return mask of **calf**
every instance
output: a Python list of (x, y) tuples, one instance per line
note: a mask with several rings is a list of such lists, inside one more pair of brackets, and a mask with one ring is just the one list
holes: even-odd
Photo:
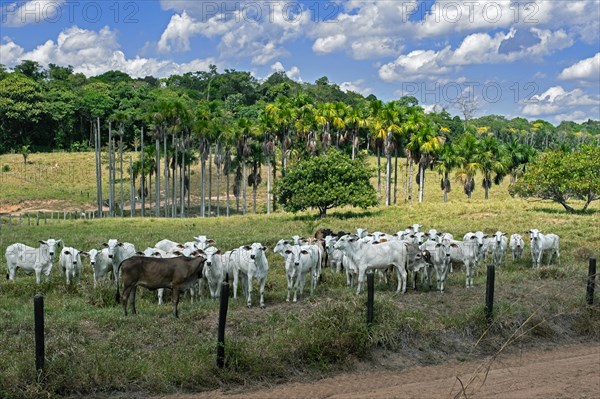
[(297, 294), (299, 289), (301, 295), (302, 295), (306, 280), (306, 275), (310, 274), (310, 292), (312, 296), (316, 288), (318, 277), (318, 271), (321, 258), (318, 252), (311, 249), (312, 246), (308, 245), (301, 246), (299, 245), (294, 245), (285, 250), (285, 254), (287, 255), (290, 262), (295, 270), (296, 278), (294, 289), (294, 293), (293, 302), (297, 302)]
[(214, 247), (210, 246), (204, 250), (204, 252), (206, 259), (203, 270), (203, 279), (209, 287), (211, 298), (215, 299), (220, 297), (221, 286), (223, 281), (225, 280), (225, 274), (223, 266), (221, 251)]
[(493, 236), (491, 240), (491, 245), (492, 261), (495, 267), (498, 267), (505, 263), (505, 259), (507, 248), (507, 241), (506, 234), (499, 231), (497, 231)]
[(436, 273), (437, 281), (437, 289), (440, 293), (444, 293), (444, 284), (450, 269), (452, 248), (458, 248), (458, 244), (446, 240), (440, 243), (435, 243), (431, 241), (427, 241), (423, 246), (422, 249), (426, 250), (430, 255), (431, 262)]
[(40, 285), (42, 272), (46, 277), (47, 282), (53, 266), (53, 258), (57, 247), (63, 240), (48, 239), (47, 241), (39, 240), (40, 246), (37, 248), (30, 247), (24, 244), (18, 243), (10, 245), (6, 248), (5, 256), (7, 263), (7, 279), (14, 281), (17, 267), (28, 273), (35, 272), (36, 279), (36, 283)]
[(172, 290), (172, 300), (174, 317), (178, 317), (178, 306), (180, 295), (202, 277), (202, 271), (205, 261), (205, 257), (188, 258), (184, 257), (166, 258), (156, 258), (140, 256), (134, 256), (124, 260), (120, 266), (120, 270), (123, 287), (123, 297), (120, 299), (119, 284), (117, 284), (116, 300), (122, 304), (124, 317), (127, 315), (127, 303), (130, 298), (132, 314), (136, 314), (135, 297), (138, 285), (153, 290), (161, 288), (168, 288)]
[(273, 250), (274, 253), (277, 253), (284, 258), (285, 262), (284, 269), (286, 274), (287, 282), (287, 293), (286, 302), (290, 301), (291, 292), (293, 285), (296, 270), (293, 265), (293, 259), (285, 252), (293, 246), (290, 243), (290, 242), (284, 239), (280, 239), (276, 245)]
[(72, 247), (64, 247), (60, 254), (59, 260), (59, 264), (61, 272), (66, 278), (66, 284), (70, 285), (71, 279), (79, 281), (82, 267), (81, 256), (89, 256), (87, 252), (82, 252)]
[(512, 256), (512, 260), (515, 261), (521, 258), (523, 253), (524, 244), (524, 240), (520, 234), (512, 234), (510, 237), (509, 244), (509, 248), (510, 246)]
[(529, 230), (530, 236), (530, 242), (533, 267), (539, 268), (541, 263), (544, 252), (548, 253), (548, 266), (550, 265), (554, 251), (556, 253), (558, 261), (558, 265), (560, 265), (559, 240), (559, 236), (551, 233), (545, 235), (536, 229)]
[(113, 275), (113, 268), (112, 261), (109, 257), (108, 248), (101, 249), (103, 250), (92, 249), (88, 251), (90, 262), (93, 272), (94, 289), (95, 287), (96, 289), (98, 280), (108, 275)]
[(252, 282), (255, 277), (260, 282), (260, 307), (264, 309), (264, 290), (266, 282), (266, 278), (268, 273), (268, 262), (265, 253), (266, 247), (259, 243), (254, 243), (251, 245), (242, 246), (235, 250), (226, 252), (225, 256), (230, 267), (233, 271), (233, 284), (234, 298), (237, 298), (237, 287), (239, 278), (241, 277), (243, 291), (247, 301), (247, 306), (251, 307)]

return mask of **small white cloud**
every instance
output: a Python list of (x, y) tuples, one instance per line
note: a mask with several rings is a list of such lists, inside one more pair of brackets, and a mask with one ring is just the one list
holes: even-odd
[(522, 114), (530, 116), (536, 116), (553, 115), (560, 111), (564, 114), (569, 111), (573, 112), (578, 108), (596, 105), (600, 102), (600, 95), (590, 96), (578, 88), (571, 91), (567, 91), (561, 86), (552, 86), (543, 93), (531, 97), (524, 105), (522, 109)]
[(300, 74), (300, 70), (297, 66), (293, 66), (288, 70), (286, 70), (282, 63), (278, 61), (271, 65), (271, 70), (274, 72), (285, 72), (286, 76), (291, 79), (299, 82), (303, 82), (302, 81)]
[(17, 2), (0, 4), (0, 13), (3, 25), (7, 27), (19, 27), (34, 23), (52, 23), (57, 22), (60, 18), (64, 18), (63, 13), (71, 12), (64, 9), (65, 0), (31, 0), (18, 4)]
[(371, 94), (373, 89), (369, 88), (364, 88), (361, 86), (365, 83), (364, 79), (360, 79), (355, 81), (349, 82), (343, 82), (339, 84), (340, 90), (346, 92), (350, 91), (355, 92), (361, 94), (365, 96)]
[(343, 34), (337, 34), (332, 36), (322, 37), (316, 39), (312, 47), (313, 51), (319, 54), (324, 54), (333, 52), (340, 49), (345, 45), (346, 41), (346, 36)]
[(595, 56), (582, 60), (566, 68), (560, 73), (558, 78), (562, 80), (589, 80), (596, 81), (600, 80), (600, 51)]
[(379, 75), (382, 80), (387, 81), (395, 81), (415, 79), (433, 79), (440, 75), (443, 75), (449, 72), (451, 69), (442, 65), (442, 60), (449, 51), (449, 47), (438, 52), (431, 50), (416, 50), (404, 55), (400, 55), (395, 61), (382, 65), (379, 70)]

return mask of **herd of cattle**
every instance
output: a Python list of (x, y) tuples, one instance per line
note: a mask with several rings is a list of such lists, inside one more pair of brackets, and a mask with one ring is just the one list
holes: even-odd
[[(505, 264), (509, 249), (514, 261), (522, 257), (525, 242), (520, 234), (512, 234), (508, 240), (506, 234), (499, 231), (489, 236), (480, 231), (466, 233), (461, 240), (455, 240), (452, 234), (438, 232), (435, 228), (423, 233), (421, 225), (415, 224), (394, 234), (379, 232), (368, 233), (366, 229), (358, 228), (355, 234), (319, 229), (314, 236), (307, 239), (297, 236), (279, 240), (272, 251), (283, 257), (287, 282), (287, 301), (290, 301), (292, 289), (294, 303), (302, 295), (306, 280), (310, 278), (310, 294), (314, 293), (324, 267), (329, 267), (333, 273), (345, 270), (348, 287), (357, 284), (356, 294), (361, 292), (368, 271), (377, 271), (381, 279), (387, 281), (389, 272), (395, 273), (397, 280), (397, 292), (406, 292), (408, 279), (411, 275), (412, 288), (416, 288), (417, 276), (431, 287), (434, 273), (437, 280), (437, 290), (443, 293), (445, 281), (454, 264), (463, 264), (465, 272), (467, 288), (473, 286), (473, 274), (479, 264), (486, 263), (499, 267)], [(233, 296), (237, 299), (237, 286), (240, 281), (247, 306), (251, 306), (253, 279), (259, 282), (260, 306), (264, 307), (264, 290), (269, 267), (266, 255), (267, 248), (260, 243), (255, 243), (223, 252), (215, 246), (215, 241), (202, 235), (182, 244), (165, 239), (142, 251), (136, 251), (134, 244), (111, 239), (100, 250), (94, 249), (84, 252), (64, 245), (59, 256), (59, 268), (67, 283), (79, 280), (83, 268), (81, 257), (88, 257), (93, 271), (94, 288), (99, 280), (108, 276), (115, 279), (117, 290), (117, 301), (121, 303), (126, 316), (129, 302), (132, 313), (136, 313), (135, 296), (138, 285), (158, 292), (158, 302), (162, 303), (164, 288), (172, 289), (173, 315), (178, 316), (177, 307), (181, 294), (189, 290), (193, 301), (201, 286), (207, 286), (213, 299), (219, 297), (222, 283), (228, 275), (233, 277)], [(38, 285), (42, 274), (49, 279), (55, 254), (63, 240), (47, 239), (36, 248), (19, 243), (9, 245), (6, 250), (7, 279), (14, 281), (17, 267), (29, 273), (34, 272)], [(544, 253), (548, 254), (548, 266), (555, 253), (560, 265), (559, 238), (556, 234), (544, 234), (532, 228), (529, 232), (533, 267), (539, 267)]]

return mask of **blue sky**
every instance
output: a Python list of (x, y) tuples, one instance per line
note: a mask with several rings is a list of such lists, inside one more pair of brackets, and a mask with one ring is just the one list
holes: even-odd
[(298, 1), (276, 0), (236, 1), (226, 0), (94, 1), (46, 0), (14, 1), (1, 0), (0, 62), (10, 68), (28, 58), (46, 66), (50, 63), (73, 66), (75, 71), (91, 76), (113, 69), (124, 71), (134, 77), (154, 76), (159, 77), (206, 69), (213, 63), (221, 70), (230, 69), (249, 71), (258, 79), (264, 79), (275, 71), (285, 71), (292, 79), (310, 83), (324, 75), (345, 90), (354, 90), (364, 95), (373, 94), (385, 101), (413, 94), (427, 110), (446, 108), (453, 114), (459, 114), (455, 99), (462, 96), (473, 100), (479, 105), (475, 116), (498, 114), (511, 118), (521, 116), (531, 120), (541, 118), (557, 124), (564, 120), (600, 119), (600, 0), (398, 0)]

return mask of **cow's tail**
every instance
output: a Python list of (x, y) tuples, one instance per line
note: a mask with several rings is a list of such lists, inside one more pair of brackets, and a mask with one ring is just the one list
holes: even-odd
[(117, 282), (116, 287), (116, 294), (115, 298), (118, 305), (120, 302), (120, 298), (121, 300), (120, 295), (119, 285)]

